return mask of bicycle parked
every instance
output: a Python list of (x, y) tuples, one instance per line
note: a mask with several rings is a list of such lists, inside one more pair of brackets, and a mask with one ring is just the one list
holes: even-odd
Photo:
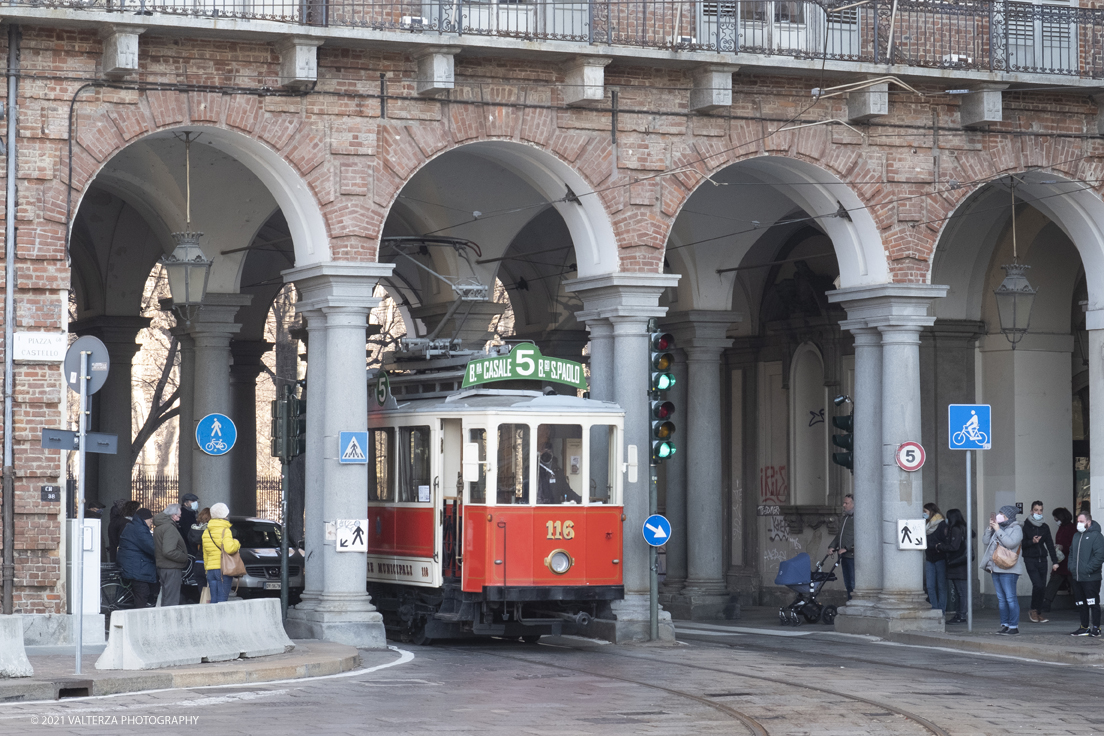
[[(117, 563), (101, 563), (100, 612), (109, 618), (112, 611), (134, 608), (134, 595), (129, 581), (123, 577)], [(187, 595), (188, 591), (198, 590), (198, 586), (194, 575), (195, 557), (189, 555), (189, 564), (185, 570), (182, 580), (182, 590), (186, 591), (184, 599), (195, 604), (199, 598), (198, 593), (193, 596)], [(153, 607), (157, 602), (151, 601), (147, 607)]]

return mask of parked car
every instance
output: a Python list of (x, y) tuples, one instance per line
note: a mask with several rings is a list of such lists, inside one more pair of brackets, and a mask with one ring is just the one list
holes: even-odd
[[(279, 597), (281, 581), (280, 558), (281, 536), (283, 532), (281, 525), (271, 520), (239, 516), (229, 516), (232, 534), (241, 544), (240, 555), (247, 574), (237, 579), (236, 593), (240, 598)], [(289, 603), (293, 605), (298, 602), (304, 587), (304, 557), (302, 551), (289, 539)]]

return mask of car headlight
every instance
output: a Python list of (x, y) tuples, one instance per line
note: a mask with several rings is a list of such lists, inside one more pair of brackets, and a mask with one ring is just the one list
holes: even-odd
[(559, 549), (552, 552), (545, 560), (546, 566), (554, 573), (560, 575), (567, 573), (571, 568), (574, 561), (564, 549)]

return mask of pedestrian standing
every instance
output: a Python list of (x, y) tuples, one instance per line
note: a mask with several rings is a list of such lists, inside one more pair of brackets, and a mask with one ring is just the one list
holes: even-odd
[(852, 595), (855, 585), (854, 534), (854, 500), (852, 494), (846, 494), (843, 499), (843, 514), (839, 531), (831, 543), (828, 553), (834, 553), (838, 551), (848, 601), (852, 599)]
[[(204, 602), (203, 592), (207, 587), (207, 580), (202, 549), (202, 537), (211, 518), (211, 512), (209, 507), (201, 509), (197, 514), (195, 522), (191, 526), (186, 535), (186, 543), (197, 550), (196, 558), (193, 564), (193, 575), (200, 589), (200, 602)], [(207, 594), (209, 602), (209, 590)]]
[(231, 525), (227, 518), (229, 510), (225, 503), (216, 503), (211, 508), (211, 518), (202, 536), (203, 557), (210, 593), (210, 604), (228, 601), (232, 578), (224, 576), (221, 571), (221, 553), (232, 554), (240, 549), (240, 542), (231, 534)]
[(1072, 575), (1071, 584), (1077, 610), (1080, 616), (1080, 627), (1070, 635), (1100, 637), (1101, 614), (1099, 598), (1101, 584), (1101, 569), (1104, 564), (1104, 537), (1099, 524), (1093, 520), (1089, 510), (1083, 510), (1077, 517), (1076, 532), (1072, 540), (1068, 566)]
[(1000, 614), (1001, 628), (997, 633), (1004, 635), (1019, 635), (1018, 623), (1020, 610), (1016, 590), (1019, 576), (1026, 573), (1020, 549), (1023, 537), (1022, 529), (1014, 522), (1019, 511), (1015, 506), (1006, 505), (990, 516), (989, 526), (982, 537), (986, 550), (979, 562), (981, 569), (992, 574), (992, 578), (997, 597)]
[(966, 586), (967, 564), (967, 526), (960, 509), (950, 509), (946, 516), (945, 536), (936, 545), (938, 550), (945, 554), (946, 576), (948, 583), (953, 586), (956, 593), (957, 603), (955, 616), (945, 623), (950, 624), (966, 623), (967, 618), (967, 599)]
[(184, 571), (188, 566), (190, 561), (184, 540), (181, 536), (177, 527), (180, 516), (180, 504), (171, 504), (166, 506), (163, 512), (155, 515), (153, 519), (154, 529), (153, 536), (155, 552), (155, 562), (161, 590), (161, 607), (179, 605), (182, 580)]
[[(1034, 501), (1031, 507), (1031, 513), (1024, 522), (1023, 531), (1023, 554), (1025, 567), (1032, 585), (1031, 607), (1029, 618), (1032, 622), (1044, 623), (1049, 620), (1043, 612), (1048, 570), (1053, 565), (1058, 565), (1058, 558), (1049, 526), (1044, 521), (1042, 501)], [(1048, 565), (1048, 555), (1051, 561)]]
[(133, 593), (135, 608), (143, 608), (154, 603), (157, 597), (159, 586), (156, 568), (154, 543), (152, 533), (152, 512), (144, 507), (134, 512), (133, 518), (121, 532), (118, 553), (118, 563), (123, 577), (128, 581)]
[(925, 551), (925, 564), (924, 568), (926, 589), (931, 607), (946, 612), (948, 598), (946, 564), (946, 553), (939, 550), (939, 543), (945, 540), (947, 524), (938, 506), (934, 503), (924, 504), (924, 518), (926, 522), (927, 547)]
[(108, 526), (108, 553), (110, 562), (117, 562), (117, 556), (122, 532), (132, 520), (135, 512), (142, 506), (138, 501), (128, 500), (122, 504), (118, 515), (112, 510), (113, 515)]
[(178, 530), (184, 540), (188, 553), (197, 559), (201, 554), (197, 543), (192, 543), (189, 538), (192, 525), (196, 523), (199, 508), (198, 497), (194, 494), (189, 493), (181, 496), (180, 505), (180, 515), (177, 525)]
[(1076, 525), (1070, 511), (1062, 506), (1054, 509), (1052, 517), (1056, 525), (1056, 531), (1054, 535), (1055, 551), (1059, 562), (1052, 566), (1051, 576), (1044, 594), (1043, 611), (1049, 613), (1053, 602), (1063, 585), (1072, 593), (1071, 576), (1068, 565), (1068, 558), (1073, 537), (1076, 532)]

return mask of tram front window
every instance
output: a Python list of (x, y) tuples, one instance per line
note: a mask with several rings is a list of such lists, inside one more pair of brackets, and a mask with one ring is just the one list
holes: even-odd
[(582, 459), (582, 425), (543, 424), (538, 427), (537, 443), (539, 451), (537, 472), (538, 480), (537, 504), (574, 504), (583, 503), (580, 491), (583, 482)]
[(368, 501), (392, 501), (394, 497), (394, 480), (391, 466), (393, 455), (394, 431), (390, 428), (369, 430), (368, 455)]
[(591, 504), (618, 504), (620, 499), (613, 498), (616, 479), (616, 427), (612, 425), (595, 425), (590, 427), (589, 458), (589, 491)]
[(403, 503), (430, 502), (430, 429), (429, 426), (399, 427), (400, 452), (398, 467), (398, 484), (399, 496), (398, 501)]
[(479, 480), (468, 483), (469, 489), (469, 503), (481, 504), (486, 503), (486, 467), (485, 463), (487, 458), (487, 434), (486, 429), (469, 429), (469, 442), (477, 445), (478, 449), (479, 471)]
[(523, 424), (500, 424), (498, 428), (497, 497), (497, 504), (529, 504), (530, 426)]

